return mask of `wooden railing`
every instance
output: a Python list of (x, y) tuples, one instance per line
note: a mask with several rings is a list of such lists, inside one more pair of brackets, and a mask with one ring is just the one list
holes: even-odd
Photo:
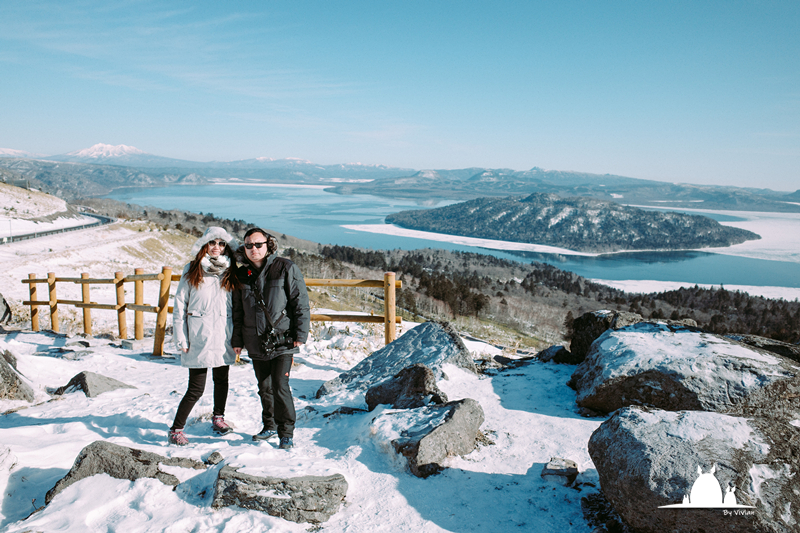
[[(83, 329), (85, 334), (92, 335), (91, 309), (116, 311), (117, 315), (119, 338), (124, 339), (128, 338), (126, 310), (134, 311), (134, 339), (141, 340), (144, 336), (144, 313), (156, 313), (153, 354), (160, 357), (164, 352), (164, 344), (168, 315), (174, 310), (169, 304), (171, 283), (180, 280), (180, 274), (172, 274), (172, 268), (164, 266), (159, 274), (145, 274), (143, 269), (135, 269), (134, 275), (125, 276), (122, 272), (115, 272), (114, 278), (105, 279), (91, 278), (84, 272), (80, 278), (70, 277), (56, 277), (55, 273), (48, 273), (47, 278), (38, 278), (32, 273), (21, 282), (29, 284), (30, 300), (21, 302), (31, 308), (31, 329), (39, 332), (39, 306), (49, 306), (51, 330), (57, 333), (60, 329), (58, 305), (70, 305), (83, 309)], [(340, 321), (341, 322), (384, 323), (385, 343), (389, 345), (396, 337), (396, 325), (402, 321), (396, 314), (396, 289), (401, 288), (403, 282), (396, 280), (395, 272), (385, 272), (383, 280), (305, 279), (306, 286), (384, 288), (384, 316), (348, 314), (311, 314), (311, 321)], [(116, 304), (105, 304), (91, 301), (91, 285), (115, 284)], [(72, 283), (81, 285), (81, 300), (57, 299), (57, 283)], [(156, 305), (144, 304), (144, 281), (159, 281), (158, 301)], [(134, 283), (134, 303), (125, 302), (125, 283)], [(48, 300), (38, 300), (37, 284), (48, 284)]]

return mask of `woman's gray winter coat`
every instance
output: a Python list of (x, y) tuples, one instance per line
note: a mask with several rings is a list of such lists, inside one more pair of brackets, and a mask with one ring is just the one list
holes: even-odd
[[(190, 265), (185, 266), (174, 298), (173, 329), (174, 342), (181, 352), (181, 366), (191, 368), (210, 368), (234, 364), (236, 356), (230, 341), (233, 330), (232, 311), (232, 294), (219, 285), (222, 274), (216, 275), (203, 272), (203, 278), (197, 288), (191, 286), (185, 278)], [(188, 347), (188, 353), (181, 350)]]
[[(272, 328), (287, 335), (292, 341), (305, 343), (308, 337), (310, 326), (310, 310), (307, 290), (301, 271), (292, 261), (272, 254), (267, 257), (261, 270), (256, 269), (244, 257), (243, 248), (236, 254), (241, 261), (236, 274), (242, 286), (233, 294), (233, 315), (234, 327), (232, 339), (232, 346), (246, 348), (251, 359), (262, 360), (269, 360), (279, 355), (299, 353), (299, 348), (283, 347), (268, 354), (264, 352), (259, 337), (270, 332)], [(262, 308), (258, 303), (254, 291), (259, 293), (270, 315), (268, 320)]]

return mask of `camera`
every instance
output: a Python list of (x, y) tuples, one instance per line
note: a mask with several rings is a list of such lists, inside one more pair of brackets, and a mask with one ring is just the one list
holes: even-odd
[(261, 335), (260, 338), (261, 345), (264, 352), (268, 354), (282, 348), (293, 347), (293, 339), (284, 332), (277, 331), (273, 329), (268, 332)]

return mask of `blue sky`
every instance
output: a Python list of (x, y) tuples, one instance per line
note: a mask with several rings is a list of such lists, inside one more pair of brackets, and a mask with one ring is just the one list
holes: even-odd
[(141, 0), (48, 2), (0, 0), (0, 147), (56, 155), (101, 143), (130, 145), (156, 155), (201, 161), (297, 157), (323, 164), (357, 162), (423, 169), (477, 167), (528, 169), (532, 167), (616, 174), (646, 179), (797, 190), (800, 181), (800, 2), (739, 1), (603, 2), (338, 1), (174, 2)]

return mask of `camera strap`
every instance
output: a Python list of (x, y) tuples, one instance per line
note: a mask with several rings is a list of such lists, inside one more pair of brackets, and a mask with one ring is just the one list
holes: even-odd
[[(256, 289), (255, 282), (251, 282), (250, 285), (251, 291), (253, 292), (256, 302), (262, 310), (269, 325), (271, 330), (276, 331), (268, 310), (260, 292)], [(285, 309), (281, 311), (282, 316), (287, 313)]]

